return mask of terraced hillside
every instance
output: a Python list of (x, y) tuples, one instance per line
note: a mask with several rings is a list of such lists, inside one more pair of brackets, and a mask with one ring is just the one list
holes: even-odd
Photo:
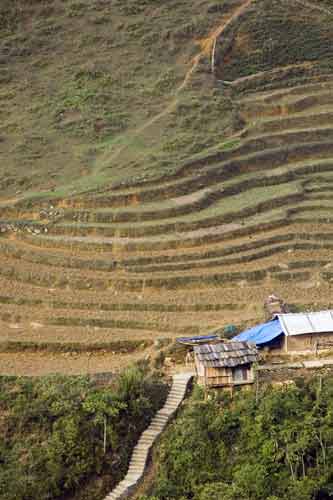
[(78, 194), (61, 194), (57, 187), (51, 192), (4, 194), (1, 206), (1, 316), (0, 363), (4, 372), (87, 371), (107, 371), (149, 353), (156, 338), (202, 333), (231, 324), (245, 326), (262, 318), (262, 301), (274, 290), (297, 309), (326, 307), (332, 303), (333, 263), (332, 259), (333, 239), (333, 74), (330, 61), (333, 54), (333, 9), (328, 1), (302, 2), (237, 0), (225, 2), (225, 12), (220, 12), (223, 2), (214, 4), (215, 27), (189, 63), (164, 108), (128, 131), (129, 143), (116, 148), (107, 160), (116, 166), (131, 165), (131, 156), (139, 152), (129, 146), (146, 140), (153, 131), (173, 121), (176, 134), (186, 124), (175, 112), (193, 93), (218, 95), (218, 113), (214, 115), (214, 124), (223, 123), (223, 135), (170, 166), (144, 174), (145, 147), (137, 157), (143, 174), (128, 176), (125, 166), (121, 182), (109, 172), (109, 180)]

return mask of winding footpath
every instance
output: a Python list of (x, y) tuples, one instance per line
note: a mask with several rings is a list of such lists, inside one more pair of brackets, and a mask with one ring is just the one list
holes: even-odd
[(174, 93), (174, 97), (169, 105), (158, 114), (154, 116), (134, 131), (130, 141), (122, 146), (110, 157), (107, 152), (105, 160), (110, 161), (116, 160), (132, 141), (140, 135), (147, 129), (153, 125), (162, 118), (176, 109), (178, 102), (178, 96), (187, 86), (204, 56), (214, 56), (217, 39), (222, 36), (223, 32), (233, 23), (244, 14), (244, 13), (252, 4), (254, 0), (243, 0), (240, 6), (237, 7), (231, 14), (226, 16), (218, 26), (205, 38), (199, 41), (200, 51), (191, 61), (190, 66), (186, 73), (182, 82)]
[(183, 400), (189, 383), (193, 377), (193, 373), (182, 373), (174, 375), (171, 389), (165, 404), (162, 409), (158, 411), (148, 427), (142, 434), (138, 442), (133, 451), (128, 471), (125, 477), (115, 488), (110, 494), (105, 497), (105, 500), (118, 500), (128, 498), (133, 492), (140, 481), (143, 477), (147, 464), (149, 453), (155, 441), (162, 432), (171, 418), (176, 412)]

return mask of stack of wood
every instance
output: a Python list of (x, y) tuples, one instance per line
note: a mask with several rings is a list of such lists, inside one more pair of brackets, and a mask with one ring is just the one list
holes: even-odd
[(264, 304), (266, 312), (270, 319), (271, 318), (273, 317), (277, 314), (281, 314), (290, 312), (288, 307), (286, 303), (281, 298), (274, 294), (270, 295), (269, 295)]

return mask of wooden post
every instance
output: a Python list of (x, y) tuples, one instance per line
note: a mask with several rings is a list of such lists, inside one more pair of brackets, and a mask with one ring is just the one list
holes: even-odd
[(320, 395), (322, 391), (322, 376), (320, 373), (319, 378), (319, 382), (318, 391), (318, 395)]
[(207, 378), (206, 367), (204, 367), (204, 400), (207, 401)]
[(215, 75), (215, 56), (217, 40), (217, 37), (215, 37), (212, 50), (211, 65), (211, 70), (213, 75)]
[(104, 456), (106, 452), (106, 416), (104, 416), (104, 433), (103, 444)]
[(256, 401), (256, 405), (258, 404), (259, 400), (259, 373), (257, 369), (257, 367), (255, 367), (255, 374), (256, 390), (256, 396), (255, 394)]

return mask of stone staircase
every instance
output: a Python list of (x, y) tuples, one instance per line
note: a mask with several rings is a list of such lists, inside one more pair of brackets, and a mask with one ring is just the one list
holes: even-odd
[(180, 405), (184, 398), (189, 381), (193, 378), (193, 373), (182, 373), (174, 375), (171, 389), (165, 404), (163, 408), (157, 412), (150, 425), (142, 434), (138, 442), (133, 451), (128, 471), (125, 477), (115, 488), (110, 494), (105, 497), (105, 500), (118, 500), (127, 498), (131, 495), (144, 474), (146, 468), (148, 456), (151, 448), (157, 438), (162, 432), (170, 419), (174, 414)]

